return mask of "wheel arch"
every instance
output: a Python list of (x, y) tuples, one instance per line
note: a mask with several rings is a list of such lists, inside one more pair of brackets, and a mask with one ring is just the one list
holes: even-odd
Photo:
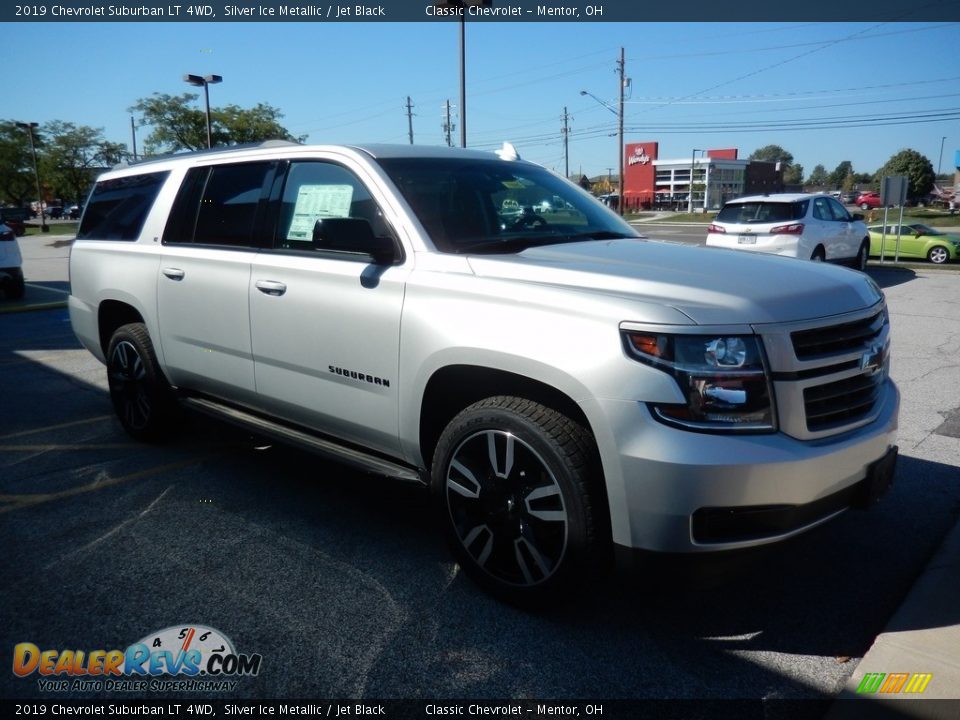
[(419, 426), (419, 443), (421, 456), (426, 467), (430, 467), (440, 434), (456, 414), (473, 403), (492, 396), (516, 396), (538, 402), (565, 415), (593, 433), (587, 417), (579, 405), (564, 392), (546, 383), (514, 372), (473, 365), (459, 364), (446, 366), (436, 370), (426, 384), (422, 398)]
[(133, 306), (123, 301), (109, 299), (101, 302), (98, 308), (98, 330), (101, 349), (105, 357), (112, 336), (119, 327), (131, 323), (144, 323), (144, 319), (141, 313)]

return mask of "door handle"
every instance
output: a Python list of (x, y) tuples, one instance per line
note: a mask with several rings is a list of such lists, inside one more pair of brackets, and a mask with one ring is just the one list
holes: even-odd
[(286, 292), (287, 286), (281, 282), (265, 280), (259, 280), (255, 282), (255, 287), (260, 291), (265, 294), (273, 296), (281, 296)]
[(186, 273), (182, 270), (177, 268), (163, 268), (162, 271), (163, 275), (172, 280), (179, 281), (183, 279)]

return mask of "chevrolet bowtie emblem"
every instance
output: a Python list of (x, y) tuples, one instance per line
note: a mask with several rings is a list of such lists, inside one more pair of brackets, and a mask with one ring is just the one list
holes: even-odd
[(869, 350), (862, 355), (860, 365), (861, 370), (865, 371), (869, 375), (874, 375), (882, 370), (884, 362), (884, 348), (880, 343), (872, 346)]

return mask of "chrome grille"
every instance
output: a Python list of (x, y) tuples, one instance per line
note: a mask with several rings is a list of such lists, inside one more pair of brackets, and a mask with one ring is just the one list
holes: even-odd
[(792, 333), (791, 337), (797, 358), (803, 360), (826, 356), (867, 347), (879, 337), (886, 321), (886, 312), (882, 310), (871, 317), (855, 321), (827, 327), (801, 331)]
[(803, 440), (815, 440), (846, 432), (870, 422), (885, 403), (889, 362), (889, 316), (882, 302), (869, 309), (835, 317), (832, 321), (805, 321), (763, 328), (762, 333), (773, 380), (779, 428), (788, 435)]

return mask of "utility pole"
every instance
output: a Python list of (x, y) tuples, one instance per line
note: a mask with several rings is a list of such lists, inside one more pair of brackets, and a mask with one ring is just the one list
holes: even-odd
[(414, 144), (414, 140), (412, 120), (412, 107), (411, 100), (410, 96), (407, 96), (407, 103), (406, 105), (408, 121), (408, 129), (409, 141), (412, 146)]
[(454, 125), (451, 118), (451, 107), (450, 102), (448, 99), (445, 103), (445, 112), (441, 126), (442, 130), (443, 130), (447, 146), (452, 148), (452, 132), (454, 128)]
[(569, 165), (568, 142), (569, 132), (567, 107), (564, 105), (563, 116), (563, 126), (562, 131), (564, 150), (565, 172), (565, 178), (569, 179)]
[(618, 212), (622, 216), (624, 212), (624, 122), (625, 56), (624, 47), (620, 48), (620, 58), (618, 64), (619, 86), (618, 141), (619, 139), (619, 173)]

